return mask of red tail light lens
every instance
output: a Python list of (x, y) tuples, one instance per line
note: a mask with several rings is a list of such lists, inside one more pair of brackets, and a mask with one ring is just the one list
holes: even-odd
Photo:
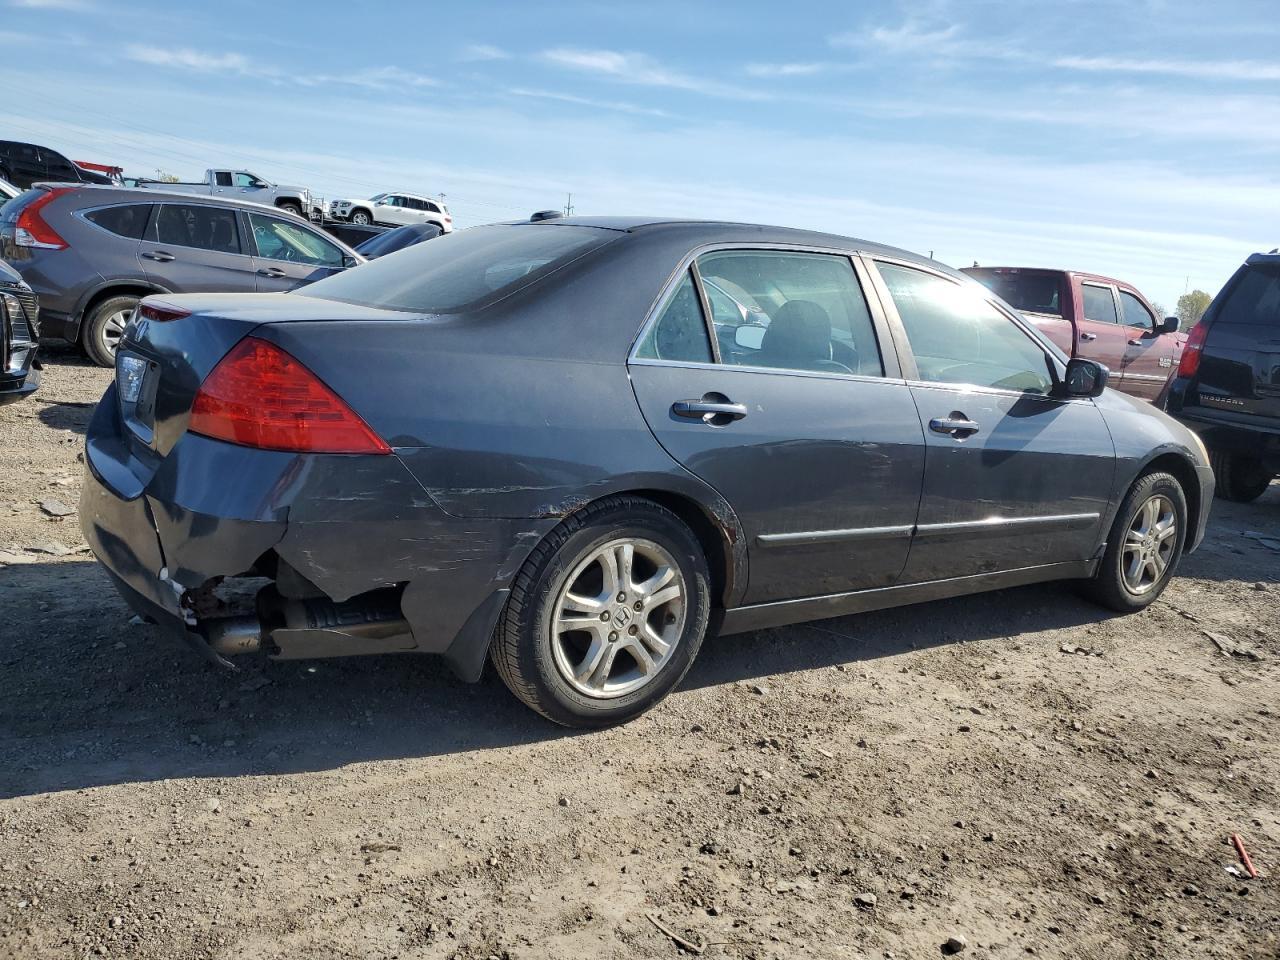
[(19, 211), (15, 226), (14, 245), (23, 247), (58, 250), (66, 249), (69, 244), (42, 218), (41, 209), (59, 196), (74, 189), (74, 187), (52, 188)]
[(1180, 359), (1177, 376), (1182, 377), (1191, 377), (1195, 375), (1198, 369), (1207, 333), (1207, 326), (1202, 322), (1197, 322), (1190, 331)]
[(295, 452), (357, 454), (390, 454), (391, 449), (355, 412), (303, 364), (277, 345), (249, 336), (234, 347), (209, 374), (196, 395), (187, 429), (195, 433), (250, 447)]
[(181, 319), (190, 315), (191, 311), (166, 302), (160, 301), (145, 300), (140, 305), (138, 309), (140, 319), (157, 322), (167, 322)]

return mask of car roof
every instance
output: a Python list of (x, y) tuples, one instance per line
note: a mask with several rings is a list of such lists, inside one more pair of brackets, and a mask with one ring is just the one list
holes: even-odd
[(1134, 286), (1126, 281), (1119, 279), (1083, 271), (1066, 269), (1041, 267), (1027, 267), (975, 265), (971, 267), (962, 268), (962, 272), (970, 272), (974, 270), (1002, 272), (1041, 273), (1050, 273), (1063, 274), (1094, 282), (1111, 284), (1136, 290)]
[(161, 189), (135, 188), (111, 184), (99, 184), (52, 182), (40, 182), (33, 184), (33, 189), (67, 187), (93, 195), (121, 194), (128, 198), (147, 199), (164, 199), (203, 203), (267, 212), (280, 216), (282, 211), (270, 205), (227, 197), (177, 191), (172, 192)]
[(952, 275), (959, 279), (972, 280), (944, 263), (904, 249), (844, 235), (789, 227), (728, 221), (628, 216), (574, 216), (531, 222), (523, 220), (508, 222), (536, 227), (581, 226), (637, 234), (661, 230), (679, 230), (695, 243), (752, 242), (799, 245), (841, 249), (897, 259), (917, 264)]

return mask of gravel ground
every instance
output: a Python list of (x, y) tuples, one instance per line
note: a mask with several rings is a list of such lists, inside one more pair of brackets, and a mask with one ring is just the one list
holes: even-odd
[[(468, 687), (428, 657), (282, 663), (250, 660), (239, 674), (218, 672), (131, 616), (83, 547), (76, 516), (49, 517), (77, 504), (83, 427), (110, 374), (55, 348), (39, 395), (0, 412), (0, 957), (295, 958), (679, 957), (678, 937), (709, 957), (936, 957), (960, 948), (966, 957), (1280, 957), (1280, 669), (1280, 483), (1248, 507), (1216, 502), (1208, 540), (1161, 600), (1140, 615), (1117, 619), (1054, 584), (711, 641), (678, 693), (626, 728), (580, 735), (551, 726), (516, 704), (493, 674)], [(1262, 876), (1248, 879), (1228, 838), (1239, 832)]]

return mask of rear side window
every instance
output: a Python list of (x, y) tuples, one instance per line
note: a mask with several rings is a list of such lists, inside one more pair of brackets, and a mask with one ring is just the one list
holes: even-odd
[(690, 273), (686, 272), (684, 278), (657, 321), (651, 328), (637, 351), (637, 357), (664, 361), (711, 363), (713, 359), (703, 313)]
[(1249, 267), (1233, 288), (1217, 313), (1216, 323), (1262, 325), (1280, 329), (1280, 265), (1255, 264)]
[(461, 313), (493, 302), (548, 275), (572, 261), (620, 237), (617, 232), (591, 227), (531, 224), (500, 224), (464, 230), (416, 245), (393, 257), (383, 258), (307, 286), (302, 295), (405, 311), (439, 314)]
[(219, 171), (215, 173), (215, 181), (217, 186), (232, 186), (232, 177), (230, 172)]
[(160, 209), (148, 239), (161, 244), (169, 244), (226, 253), (237, 254), (241, 252), (241, 247), (235, 211), (222, 208), (198, 205), (174, 204), (163, 204)]
[(1093, 321), (1115, 324), (1119, 323), (1114, 299), (1111, 288), (1093, 284), (1083, 283), (1082, 288), (1083, 307), (1085, 319)]
[(136, 240), (142, 238), (152, 208), (152, 204), (129, 204), (88, 211), (84, 215), (87, 220), (108, 231), (119, 236)]

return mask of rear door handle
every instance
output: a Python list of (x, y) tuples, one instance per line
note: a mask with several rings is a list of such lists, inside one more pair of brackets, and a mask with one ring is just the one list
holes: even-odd
[(1080, 339), (1086, 341), (1092, 341), (1097, 339), (1097, 335), (1092, 333), (1086, 332), (1082, 332), (1080, 335)]
[(257, 271), (259, 275), (272, 278), (282, 278), (286, 277), (286, 272), (279, 268), (270, 267), (272, 268), (264, 268)]
[(740, 403), (699, 400), (681, 400), (672, 404), (672, 413), (676, 416), (689, 419), (701, 419), (714, 425), (721, 423), (739, 420), (745, 418), (748, 412), (747, 407)]
[(961, 439), (979, 432), (980, 428), (978, 423), (967, 418), (963, 413), (953, 412), (947, 417), (930, 419), (929, 426), (931, 431)]
[(150, 251), (140, 255), (148, 259), (159, 262), (170, 262), (176, 259), (173, 254), (163, 251)]

